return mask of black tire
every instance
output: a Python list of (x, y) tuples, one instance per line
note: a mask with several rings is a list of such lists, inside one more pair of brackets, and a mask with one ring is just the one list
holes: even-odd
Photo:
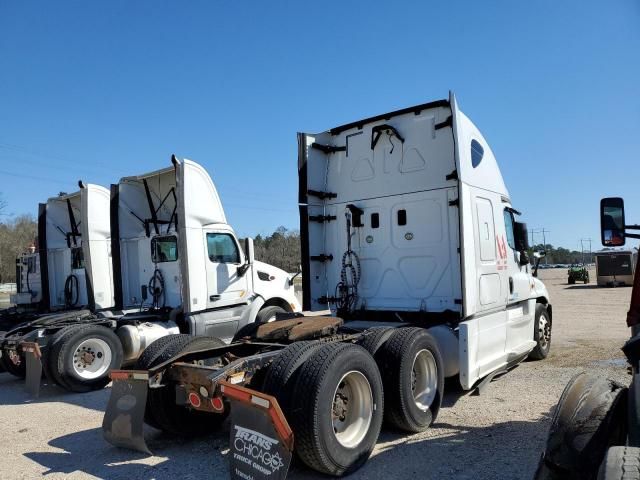
[(600, 467), (597, 480), (640, 480), (640, 448), (623, 446), (616, 446), (609, 449), (605, 458)]
[(291, 399), (295, 392), (294, 387), (300, 367), (315, 351), (322, 347), (322, 343), (315, 341), (301, 341), (294, 343), (283, 349), (267, 370), (262, 390), (263, 392), (276, 397), (281, 408), (285, 412), (290, 411)]
[(18, 378), (22, 379), (26, 378), (26, 361), (24, 355), (20, 354), (20, 363), (17, 365), (12, 362), (8, 355), (7, 350), (3, 350), (0, 359), (0, 363), (6, 372)]
[(573, 285), (571, 284), (575, 284), (575, 278), (571, 277), (569, 277), (568, 282), (568, 284)]
[[(387, 424), (400, 430), (413, 433), (423, 431), (429, 427), (436, 419), (442, 402), (444, 391), (444, 376), (443, 361), (436, 342), (435, 338), (424, 329), (411, 327), (396, 329), (390, 338), (381, 348), (376, 357), (382, 375), (385, 392), (384, 418)], [(432, 393), (426, 397), (432, 399), (429, 405), (418, 406), (414, 397), (414, 379), (416, 374), (415, 367), (419, 368), (424, 364), (429, 365), (429, 374), (423, 375), (424, 381), (435, 386), (435, 391), (431, 388)], [(423, 361), (416, 364), (419, 352)]]
[(395, 329), (388, 327), (374, 327), (366, 331), (357, 343), (370, 353), (375, 359), (375, 356), (379, 350), (391, 336), (394, 333)]
[(579, 373), (567, 384), (557, 404), (551, 424), (544, 454), (539, 472), (543, 473), (537, 479), (547, 479), (587, 480), (596, 478), (598, 469), (609, 446), (624, 444), (626, 433), (627, 388), (614, 381), (583, 373)]
[(238, 341), (247, 338), (253, 338), (260, 325), (272, 321), (276, 321), (275, 318), (277, 314), (288, 313), (286, 310), (278, 306), (270, 306), (264, 308), (258, 312), (254, 321), (245, 325), (238, 330), (234, 336), (232, 341)]
[[(110, 382), (109, 371), (121, 367), (123, 360), (123, 351), (121, 342), (115, 333), (109, 328), (99, 325), (79, 325), (64, 329), (51, 350), (51, 355), (48, 361), (52, 376), (58, 384), (73, 392), (80, 393), (102, 389)], [(99, 377), (92, 379), (83, 378), (74, 368), (74, 356), (78, 347), (84, 342), (90, 340), (97, 340), (103, 342), (110, 351), (111, 358), (108, 366)], [(99, 351), (96, 357), (101, 359)]]
[[(535, 348), (530, 352), (528, 358), (534, 360), (544, 360), (548, 355), (550, 350), (551, 342), (552, 321), (545, 305), (537, 302), (535, 310), (534, 331), (534, 340), (536, 344)], [(542, 325), (543, 322), (546, 325)]]
[[(148, 370), (162, 362), (158, 361), (160, 356), (168, 344), (174, 342), (172, 335), (168, 335), (159, 338), (153, 342), (146, 348), (142, 352), (136, 362), (135, 369), (142, 370)], [(192, 336), (179, 334), (186, 340)]]
[[(176, 404), (174, 383), (170, 383), (160, 388), (149, 389), (145, 414), (145, 420), (149, 425), (174, 435), (186, 437), (197, 436), (209, 433), (218, 429), (220, 425), (228, 415), (228, 407), (223, 414), (214, 414), (195, 410)], [(170, 335), (163, 348), (147, 368), (160, 364), (181, 353), (188, 351), (226, 345), (223, 341), (213, 337), (197, 337), (182, 335)], [(156, 342), (148, 347), (152, 347)]]
[(268, 306), (270, 307), (265, 307), (260, 310), (256, 316), (255, 323), (265, 323), (277, 320), (276, 319), (276, 315), (280, 313), (287, 313), (287, 311), (281, 307), (277, 306)]
[[(336, 476), (344, 475), (354, 471), (364, 464), (370, 455), (378, 438), (383, 418), (383, 388), (379, 371), (371, 355), (359, 345), (332, 343), (323, 345), (301, 366), (294, 389), (295, 393), (288, 419), (296, 436), (296, 454), (308, 466), (320, 472)], [(371, 395), (361, 394), (359, 399), (368, 398), (371, 403), (366, 409), (370, 422), (354, 440), (352, 445), (346, 446), (339, 441), (334, 430), (333, 418), (338, 389), (352, 384), (350, 379), (354, 379), (362, 385), (369, 385), (362, 392), (370, 392)], [(353, 395), (344, 405), (358, 405), (358, 395)]]
[(261, 324), (256, 322), (252, 322), (245, 325), (238, 330), (234, 336), (232, 342), (239, 341), (245, 339), (253, 339), (255, 335), (258, 328)]
[(71, 329), (77, 328), (77, 326), (69, 326), (59, 330), (55, 333), (53, 335), (46, 348), (42, 350), (42, 355), (41, 362), (44, 376), (48, 381), (58, 385), (63, 388), (69, 389), (69, 386), (63, 383), (59, 383), (65, 381), (60, 377), (56, 378), (54, 374), (54, 365), (52, 361), (53, 351), (54, 346), (57, 345), (60, 340), (67, 331)]

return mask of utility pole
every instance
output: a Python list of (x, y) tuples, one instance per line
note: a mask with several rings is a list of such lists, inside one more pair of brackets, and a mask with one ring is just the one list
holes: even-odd
[(588, 250), (590, 261), (591, 263), (591, 244), (592, 240), (591, 238), (583, 239), (581, 237), (580, 241), (582, 254), (582, 261), (583, 265), (585, 264), (584, 259), (584, 247), (583, 242), (589, 242), (589, 250)]
[[(543, 237), (543, 247), (546, 251), (546, 244), (547, 246), (546, 239), (546, 233), (550, 233), (550, 231), (545, 229), (544, 226), (542, 229), (538, 229), (534, 230), (531, 231), (532, 237), (532, 244), (533, 242), (533, 234), (536, 233), (542, 233)], [(548, 258), (545, 254), (545, 264), (548, 264)]]

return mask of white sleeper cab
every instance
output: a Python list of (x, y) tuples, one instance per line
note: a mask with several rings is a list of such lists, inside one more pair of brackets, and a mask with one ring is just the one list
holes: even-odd
[[(237, 334), (236, 341), (226, 345), (216, 338), (181, 339), (179, 335), (155, 342), (140, 355), (138, 378), (131, 378), (126, 371), (114, 372), (114, 388), (103, 422), (104, 437), (112, 444), (149, 452), (143, 436), (144, 420), (163, 430), (188, 437), (215, 431), (231, 409), (230, 478), (284, 478), (293, 452), (311, 469), (334, 476), (349, 474), (364, 464), (373, 450), (383, 424), (410, 433), (425, 431), (437, 418), (444, 394), (445, 377), (457, 378), (464, 389), (485, 388), (492, 377), (528, 357), (540, 360), (548, 355), (551, 337), (551, 306), (548, 293), (531, 269), (525, 224), (519, 222), (491, 149), (476, 127), (459, 111), (453, 94), (450, 98), (354, 122), (319, 134), (299, 134), (298, 162), (304, 310), (331, 310), (331, 314), (280, 319)], [(188, 269), (196, 262), (202, 271), (185, 281), (188, 270), (182, 270), (186, 320), (192, 325), (199, 317), (212, 272), (209, 262), (219, 262), (209, 247), (208, 232), (223, 232), (224, 218), (214, 209), (186, 215), (178, 210), (178, 257), (187, 258)], [(206, 319), (210, 308), (201, 311), (206, 334), (226, 333), (224, 321)], [(216, 266), (216, 281), (227, 282), (228, 268)], [(199, 185), (194, 174), (193, 195), (211, 191)], [(252, 438), (270, 439), (268, 457), (265, 444), (250, 443)], [(178, 185), (183, 181), (180, 170), (190, 164), (176, 162)], [(186, 240), (180, 229), (187, 225)], [(132, 396), (138, 408), (131, 408)]]
[(492, 150), (478, 129), (458, 108), (453, 94), (450, 98), (347, 124), (319, 134), (299, 134), (299, 163), (303, 273), (304, 309), (319, 310), (328, 307), (345, 319), (356, 320), (365, 328), (383, 323), (417, 323), (428, 327), (441, 344), (447, 376), (459, 375), (461, 386), (469, 390), (479, 379), (532, 355), (545, 358), (550, 344), (551, 306), (545, 285), (533, 276), (527, 253), (526, 226), (515, 219), (521, 214), (514, 209)]

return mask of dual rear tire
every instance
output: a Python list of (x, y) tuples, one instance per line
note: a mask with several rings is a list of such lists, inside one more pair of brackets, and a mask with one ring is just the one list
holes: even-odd
[(442, 359), (435, 339), (423, 328), (405, 328), (397, 329), (375, 328), (366, 333), (357, 345), (340, 343), (298, 342), (284, 349), (270, 368), (265, 379), (264, 391), (276, 397), (296, 435), (296, 454), (307, 466), (324, 473), (337, 476), (351, 473), (364, 464), (374, 449), (383, 422), (394, 428), (409, 432), (418, 432), (427, 429), (434, 421), (440, 408), (444, 386)]
[[(203, 435), (217, 430), (228, 415), (228, 407), (223, 413), (215, 414), (195, 410), (176, 403), (176, 386), (172, 381), (160, 388), (149, 389), (148, 393), (144, 419), (146, 423), (153, 427), (178, 436), (189, 437)], [(225, 345), (222, 341), (214, 337), (196, 337), (184, 334), (176, 334), (162, 337), (154, 342), (144, 350), (137, 362), (136, 369), (147, 370), (159, 365), (182, 353), (209, 348), (213, 348)]]

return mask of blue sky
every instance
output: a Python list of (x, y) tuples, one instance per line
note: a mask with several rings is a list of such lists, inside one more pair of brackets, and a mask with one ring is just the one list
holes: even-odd
[(75, 191), (77, 179), (107, 185), (126, 175), (141, 173), (168, 165), (171, 153), (198, 161), (207, 167), (219, 190), (229, 219), (240, 235), (266, 234), (280, 225), (297, 229), (296, 131), (319, 131), (364, 117), (448, 96), (453, 89), (461, 106), (483, 132), (496, 154), (516, 208), (522, 210), (530, 229), (547, 228), (549, 242), (576, 249), (580, 237), (592, 237), (598, 247), (598, 203), (601, 196), (618, 195), (626, 198), (628, 221), (640, 222), (640, 191), (637, 178), (640, 131), (640, 4), (635, 0), (608, 2), (583, 1), (485, 2), (261, 2), (167, 1), (43, 2), (0, 0), (0, 188), (9, 204), (8, 213), (36, 213), (36, 204), (61, 190)]

